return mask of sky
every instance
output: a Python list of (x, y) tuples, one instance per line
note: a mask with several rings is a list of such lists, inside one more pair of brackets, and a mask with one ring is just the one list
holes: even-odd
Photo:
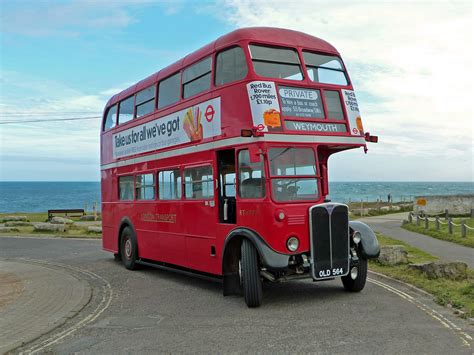
[[(474, 172), (473, 155), (473, 6), (471, 1), (420, 2), (394, 1), (262, 1), (228, 0), (206, 1), (97, 0), (47, 1), (0, 0), (0, 181), (96, 181), (100, 180), (99, 137), (100, 116), (109, 97), (219, 37), (237, 28), (255, 26), (281, 27), (301, 31), (324, 39), (339, 49), (353, 83), (366, 131), (379, 136), (379, 144), (370, 144), (367, 155), (360, 149), (334, 155), (329, 161), (329, 176), (332, 181), (473, 181)], [(2, 122), (46, 118), (87, 118), (81, 120), (3, 124)]]

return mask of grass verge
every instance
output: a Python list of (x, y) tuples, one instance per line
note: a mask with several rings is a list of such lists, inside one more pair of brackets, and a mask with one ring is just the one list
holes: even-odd
[[(37, 235), (53, 237), (70, 238), (87, 238), (96, 239), (102, 237), (101, 233), (89, 232), (86, 225), (81, 225), (79, 221), (79, 224), (75, 224), (68, 226), (65, 232), (57, 232), (35, 231), (33, 226), (15, 226), (18, 230), (18, 232), (9, 232), (1, 233), (0, 235), (9, 236), (26, 236)], [(15, 212), (17, 213), (0, 213), (0, 221), (7, 216), (26, 216), (29, 222), (46, 222), (48, 218), (47, 212), (29, 213)], [(76, 222), (80, 220), (78, 217), (72, 217), (71, 219)]]
[[(450, 305), (454, 308), (464, 312), (464, 317), (474, 317), (474, 270), (468, 269), (468, 278), (464, 280), (432, 279), (427, 278), (424, 274), (419, 271), (410, 269), (407, 265), (386, 266), (379, 263), (375, 260), (369, 261), (369, 268), (374, 271), (378, 272), (408, 283), (426, 291), (434, 296), (436, 302), (442, 305)], [(376, 234), (381, 245), (402, 245), (406, 248), (408, 255), (409, 263), (417, 263), (437, 260), (437, 257), (409, 245), (398, 240), (387, 237), (380, 234)]]
[[(453, 226), (453, 234), (449, 234), (448, 227), (447, 225), (440, 225), (440, 229), (439, 231), (435, 229), (435, 223), (430, 221), (428, 230), (424, 228), (424, 221), (420, 221), (420, 227), (413, 223), (412, 224), (408, 223), (403, 224), (402, 228), (414, 232), (430, 236), (434, 238), (443, 240), (459, 244), (465, 246), (469, 247), (474, 248), (474, 231), (467, 230), (466, 237), (462, 237), (461, 232), (461, 227)], [(461, 224), (463, 220), (467, 222), (465, 223), (470, 226), (474, 226), (474, 218), (457, 218), (452, 220), (456, 224)]]

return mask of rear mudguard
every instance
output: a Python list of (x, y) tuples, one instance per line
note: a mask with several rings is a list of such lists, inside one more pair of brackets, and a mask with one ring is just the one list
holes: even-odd
[(371, 228), (366, 224), (362, 222), (358, 221), (349, 221), (349, 226), (352, 230), (357, 231), (361, 234), (360, 250), (362, 257), (368, 259), (377, 258), (380, 253), (380, 247), (377, 239), (375, 234)]

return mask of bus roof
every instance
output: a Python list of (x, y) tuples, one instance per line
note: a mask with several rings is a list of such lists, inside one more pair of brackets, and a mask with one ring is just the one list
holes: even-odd
[(338, 51), (329, 43), (317, 37), (313, 36), (297, 31), (279, 28), (265, 27), (249, 27), (235, 30), (218, 38), (218, 39), (206, 45), (142, 80), (110, 98), (105, 107), (108, 107), (114, 104), (140, 90), (145, 88), (178, 71), (197, 60), (210, 54), (215, 50), (219, 50), (237, 43), (241, 41), (258, 41), (258, 42), (284, 46), (301, 47), (331, 54), (339, 55)]

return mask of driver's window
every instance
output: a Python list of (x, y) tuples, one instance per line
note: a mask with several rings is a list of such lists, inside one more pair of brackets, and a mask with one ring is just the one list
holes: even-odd
[(249, 150), (241, 150), (238, 155), (239, 173), (239, 197), (251, 199), (262, 198), (265, 196), (265, 179), (263, 162), (260, 157), (260, 161), (255, 163), (250, 161)]

